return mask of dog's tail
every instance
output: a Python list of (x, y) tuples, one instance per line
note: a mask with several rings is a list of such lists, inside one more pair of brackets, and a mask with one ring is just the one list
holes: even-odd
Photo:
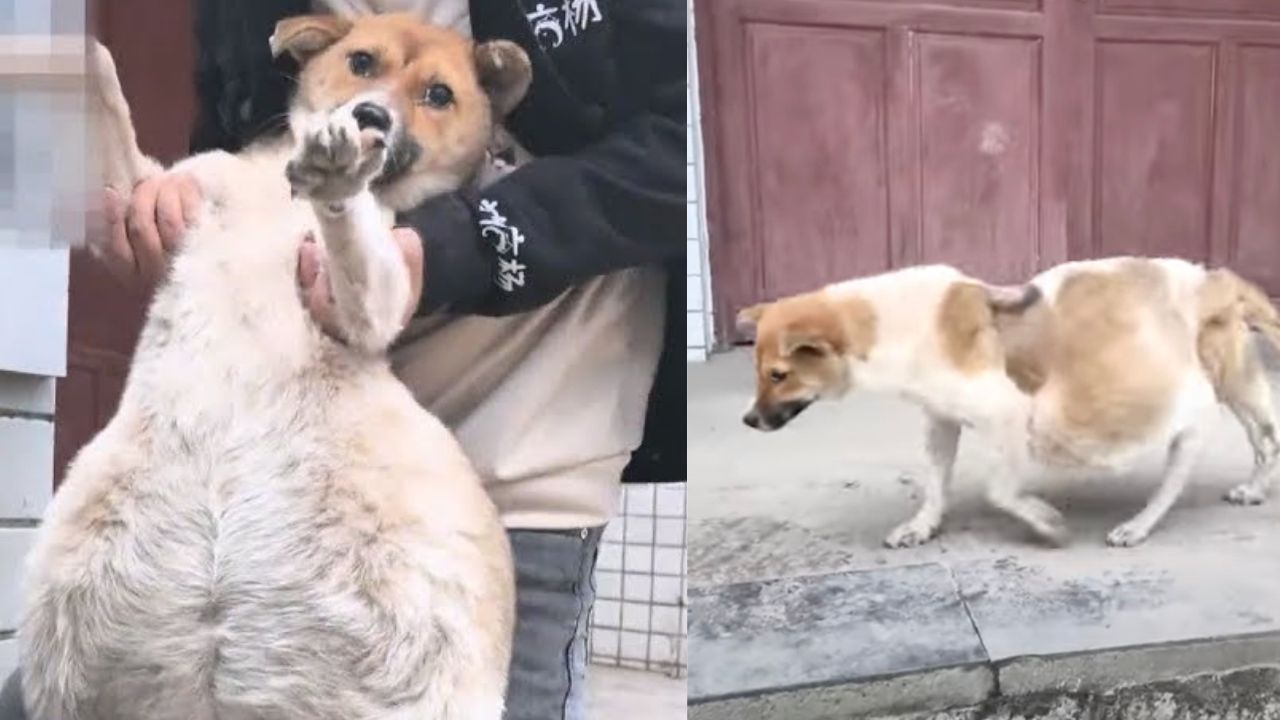
[(88, 107), (94, 145), (91, 156), (98, 165), (98, 172), (90, 176), (100, 178), (103, 186), (110, 188), (127, 197), (137, 183), (150, 176), (164, 171), (158, 162), (144, 154), (139, 148), (129, 109), (118, 78), (115, 64), (109, 51), (97, 39), (89, 38)]
[(1006, 286), (984, 285), (989, 303), (995, 313), (1017, 314), (1025, 311), (1040, 301), (1043, 297), (1041, 289), (1032, 283), (1028, 283), (1020, 285)]
[(1201, 317), (1207, 319), (1232, 311), (1239, 313), (1238, 317), (1252, 330), (1264, 336), (1276, 349), (1280, 351), (1280, 314), (1264, 291), (1226, 268), (1219, 268), (1210, 272), (1202, 292)]

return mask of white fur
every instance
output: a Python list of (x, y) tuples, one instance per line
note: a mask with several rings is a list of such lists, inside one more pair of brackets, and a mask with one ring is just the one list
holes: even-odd
[[(502, 715), (513, 620), (513, 577), (505, 534), (474, 470), (449, 432), (393, 377), (381, 353), (398, 331), (409, 282), (389, 235), (387, 214), (354, 171), (367, 172), (370, 148), (362, 146), (350, 165), (321, 173), (320, 182), (355, 187), (348, 197), (291, 200), (284, 164), (308, 152), (305, 144), (257, 149), (238, 156), (213, 153), (190, 158), (176, 167), (197, 176), (208, 202), (151, 306), (118, 411), (106, 428), (78, 454), (51, 506), (27, 564), (24, 610), (19, 636), (25, 700), (31, 720), (221, 720), (245, 718), (498, 720)], [(298, 299), (295, 276), (298, 241), (310, 230), (327, 246), (343, 344), (321, 333)], [(309, 140), (323, 133), (332, 142), (350, 127), (350, 116), (338, 112), (304, 129)]]
[[(1168, 339), (1150, 332), (1150, 351), (1182, 359), (1180, 377), (1166, 422), (1137, 442), (1122, 446), (1090, 445), (1058, 434), (1055, 418), (1062, 391), (1052, 380), (1032, 397), (1022, 392), (1000, 367), (971, 376), (954, 367), (937, 344), (936, 326), (939, 308), (950, 283), (968, 278), (955, 269), (943, 266), (923, 266), (828, 286), (824, 291), (836, 297), (854, 294), (872, 304), (876, 317), (876, 341), (866, 359), (847, 358), (854, 387), (895, 392), (921, 405), (930, 416), (928, 451), (931, 468), (923, 483), (924, 499), (918, 513), (888, 534), (886, 544), (894, 548), (921, 544), (937, 534), (944, 512), (960, 428), (967, 427), (995, 442), (1003, 462), (988, 475), (987, 497), (994, 506), (1016, 516), (1045, 538), (1060, 542), (1066, 534), (1060, 513), (1046, 502), (1024, 492), (1022, 486), (1034, 464), (1060, 469), (1120, 472), (1151, 451), (1167, 451), (1168, 460), (1161, 486), (1142, 511), (1107, 535), (1109, 544), (1129, 546), (1143, 541), (1175, 501), (1187, 479), (1203, 437), (1203, 422), (1217, 406), (1215, 391), (1196, 358), (1193, 334), (1185, 345), (1171, 346)], [(1180, 259), (1155, 260), (1172, 287), (1171, 301), (1189, 329), (1197, 327), (1196, 292), (1207, 275), (1203, 267)], [(1065, 278), (1080, 270), (1107, 271), (1130, 259), (1114, 258), (1066, 263), (1051, 269), (1031, 280), (1052, 304)], [(1275, 458), (1268, 456), (1255, 478), (1234, 491), (1238, 503), (1263, 493)], [(1042, 452), (1049, 447), (1070, 449), (1073, 461), (1063, 465), (1063, 459)]]

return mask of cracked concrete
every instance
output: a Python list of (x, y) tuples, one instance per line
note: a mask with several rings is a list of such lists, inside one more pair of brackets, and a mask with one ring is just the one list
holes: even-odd
[[(689, 367), (689, 549), (692, 717), (711, 717), (714, 700), (741, 713), (724, 717), (768, 717), (746, 707), (784, 709), (778, 698), (822, 695), (837, 714), (814, 708), (785, 717), (862, 717), (892, 705), (900, 712), (971, 705), (999, 686), (1002, 694), (1107, 693), (1119, 684), (1165, 682), (1198, 673), (1231, 671), (1249, 665), (1280, 663), (1280, 500), (1246, 509), (1222, 503), (1221, 495), (1248, 474), (1252, 459), (1243, 433), (1224, 410), (1186, 492), (1144, 546), (1112, 549), (1102, 541), (1107, 531), (1136, 512), (1154, 489), (1160, 457), (1150, 457), (1132, 473), (1117, 477), (1037, 478), (1031, 487), (1063, 511), (1075, 536), (1066, 549), (1039, 547), (1017, 523), (990, 509), (981, 498), (982, 476), (996, 459), (981, 439), (963, 436), (951, 507), (940, 539), (919, 548), (892, 551), (880, 545), (885, 534), (914, 511), (919, 496), (912, 477), (923, 472), (924, 419), (916, 408), (895, 398), (858, 394), (842, 404), (818, 404), (781, 432), (765, 435), (749, 430), (739, 421), (753, 387), (749, 356), (740, 350)], [(902, 696), (921, 689), (931, 704), (901, 709)], [(980, 652), (978, 660), (953, 659), (957, 646)], [(798, 615), (796, 598), (808, 598)]]

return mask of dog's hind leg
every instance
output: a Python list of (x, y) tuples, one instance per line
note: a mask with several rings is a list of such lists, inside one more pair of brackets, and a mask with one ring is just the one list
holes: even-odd
[(1025, 523), (1038, 537), (1054, 545), (1064, 545), (1069, 534), (1061, 513), (1045, 500), (1023, 491), (1023, 484), (1030, 471), (1031, 465), (1026, 434), (1018, 423), (1010, 421), (1006, 425), (1001, 441), (1003, 467), (990, 478), (987, 487), (987, 499), (995, 507)]
[(1195, 428), (1188, 428), (1174, 438), (1170, 445), (1163, 476), (1160, 486), (1144, 508), (1133, 518), (1112, 530), (1105, 539), (1109, 545), (1126, 547), (1135, 546), (1147, 538), (1153, 528), (1164, 516), (1180, 495), (1192, 470), (1197, 453), (1202, 444), (1202, 432)]
[(925, 479), (923, 503), (914, 516), (894, 529), (886, 538), (885, 545), (892, 548), (910, 547), (922, 544), (932, 539), (939, 530), (944, 513), (960, 436), (960, 424), (930, 415), (928, 430), (927, 449), (930, 465)]
[(1254, 348), (1247, 348), (1244, 368), (1239, 380), (1222, 389), (1222, 397), (1244, 428), (1254, 452), (1254, 468), (1249, 480), (1233, 488), (1226, 494), (1225, 499), (1233, 504), (1248, 505), (1258, 504), (1264, 501), (1280, 467), (1280, 446), (1277, 442), (1276, 434), (1277, 422), (1271, 399), (1271, 389)]

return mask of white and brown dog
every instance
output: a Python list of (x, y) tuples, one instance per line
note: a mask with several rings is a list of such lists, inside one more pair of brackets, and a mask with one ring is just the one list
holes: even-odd
[(1111, 545), (1128, 546), (1142, 542), (1180, 494), (1202, 441), (1204, 421), (1218, 401), (1227, 405), (1244, 426), (1256, 455), (1253, 477), (1227, 494), (1232, 503), (1253, 504), (1264, 500), (1280, 455), (1270, 389), (1249, 330), (1258, 330), (1280, 347), (1280, 321), (1265, 295), (1226, 269), (1212, 270), (1177, 259), (1114, 258), (1061, 264), (1017, 288), (992, 287), (945, 266), (917, 267), (850, 281), (741, 311), (740, 322), (756, 324), (757, 397), (743, 421), (760, 431), (780, 428), (816, 399), (839, 396), (854, 387), (893, 391), (919, 404), (930, 417), (927, 446), (930, 468), (919, 513), (892, 531), (885, 541), (891, 547), (913, 546), (931, 540), (940, 526), (962, 426), (996, 442), (1004, 465), (987, 481), (987, 498), (996, 507), (1020, 519), (1043, 539), (1060, 543), (1067, 534), (1059, 511), (1022, 488), (1032, 462), (1051, 468), (1118, 471), (1149, 448), (1168, 449), (1162, 485), (1141, 512), (1106, 536)]
[[(152, 303), (119, 408), (107, 427), (75, 457), (29, 557), (19, 638), (25, 700), (31, 720), (202, 720), (244, 718), (497, 720), (502, 715), (513, 628), (514, 580), (507, 538), (477, 476), (452, 435), (394, 378), (382, 353), (400, 329), (410, 281), (390, 234), (391, 213), (468, 182), (480, 165), (497, 122), (521, 99), (531, 79), (528, 57), (511, 42), (481, 43), (400, 15), (345, 20), (319, 16), (284, 20), (271, 39), (274, 52), (294, 54), (303, 65), (290, 116), (291, 137), (234, 155), (218, 152), (191, 157), (175, 166), (196, 176), (207, 202)], [(126, 190), (161, 167), (140, 154), (110, 57), (98, 47), (98, 102), (108, 184)], [(311, 231), (327, 249), (341, 341), (322, 333), (299, 301), (295, 278), (297, 239)]]

